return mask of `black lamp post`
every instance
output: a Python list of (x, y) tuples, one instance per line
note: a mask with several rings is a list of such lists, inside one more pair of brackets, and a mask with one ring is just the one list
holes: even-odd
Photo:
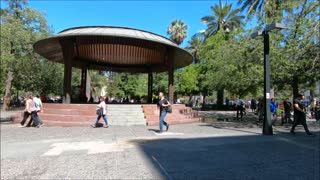
[(263, 130), (263, 134), (266, 135), (273, 135), (272, 122), (270, 108), (271, 95), (270, 94), (270, 73), (271, 69), (270, 66), (270, 60), (269, 53), (270, 49), (269, 42), (269, 36), (268, 32), (274, 29), (286, 29), (284, 28), (286, 27), (279, 23), (272, 23), (274, 24), (267, 25), (265, 29), (263, 31), (257, 32), (251, 34), (251, 38), (254, 38), (258, 36), (263, 36), (264, 42), (264, 113)]

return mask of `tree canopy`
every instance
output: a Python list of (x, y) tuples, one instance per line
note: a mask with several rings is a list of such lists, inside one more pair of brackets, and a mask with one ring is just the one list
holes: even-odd
[[(270, 47), (272, 88), (277, 92), (284, 91), (291, 91), (291, 95), (295, 94), (302, 90), (312, 89), (320, 78), (320, 61), (319, 30), (320, 26), (319, 1), (307, 0), (288, 1), (284, 0), (239, 0), (240, 9), (236, 8), (230, 4), (220, 2), (211, 6), (212, 14), (199, 19), (208, 26), (204, 33), (195, 33), (185, 48), (194, 56), (194, 63), (186, 67), (175, 71), (175, 96), (190, 96), (199, 94), (209, 96), (221, 90), (233, 97), (250, 95), (252, 97), (262, 96), (263, 82), (263, 45), (261, 38), (251, 39), (250, 33), (261, 30), (270, 22), (280, 22), (289, 28), (285, 30), (270, 32)], [(51, 35), (51, 31), (47, 24), (44, 14), (34, 9), (29, 8), (26, 0), (14, 0), (8, 1), (8, 7), (1, 9), (1, 68), (0, 77), (1, 83), (0, 90), (4, 94), (6, 89), (5, 85), (8, 80), (12, 81), (12, 90), (21, 92), (32, 91), (47, 94), (61, 94), (63, 87), (63, 65), (52, 63), (41, 57), (34, 52), (32, 47), (33, 43), (39, 39)], [(128, 97), (133, 98), (138, 97), (143, 98), (147, 96), (147, 74), (116, 73), (110, 72), (89, 72), (92, 80), (92, 87), (98, 89), (107, 86), (107, 97)], [(181, 20), (173, 20), (166, 30), (171, 40), (180, 46), (187, 36), (188, 25)], [(168, 73), (153, 73), (153, 89), (154, 95), (160, 91), (168, 92)], [(73, 71), (73, 87), (80, 84), (80, 72)], [(256, 21), (256, 27), (244, 27), (245, 23)], [(12, 71), (13, 79), (7, 77)]]
[(43, 93), (47, 94), (48, 93), (61, 94), (62, 90), (62, 84), (63, 70), (61, 64), (54, 64), (42, 58), (33, 51), (33, 43), (41, 38), (46, 37), (51, 34), (50, 28), (48, 26), (44, 14), (34, 9), (28, 7), (27, 1), (23, 0), (16, 0), (12, 1), (8, 1), (8, 7), (1, 10), (1, 69), (0, 78), (1, 82), (0, 89), (3, 94), (4, 92), (8, 72), (12, 72), (13, 76), (12, 83), (12, 88), (17, 91), (23, 91), (21, 92), (31, 91), (38, 94)]

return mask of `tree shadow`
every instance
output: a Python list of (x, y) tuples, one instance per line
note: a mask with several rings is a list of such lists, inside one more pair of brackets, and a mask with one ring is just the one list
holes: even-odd
[(267, 179), (305, 179), (319, 179), (320, 157), (319, 137), (320, 133), (316, 131), (317, 137), (312, 137), (299, 135), (293, 136), (288, 133), (279, 133), (273, 136), (266, 136), (254, 134), (250, 135), (240, 136), (214, 137), (172, 138), (147, 139), (131, 140), (131, 142), (136, 144), (143, 153), (145, 157), (151, 164), (153, 169), (157, 171), (160, 175), (159, 179)]

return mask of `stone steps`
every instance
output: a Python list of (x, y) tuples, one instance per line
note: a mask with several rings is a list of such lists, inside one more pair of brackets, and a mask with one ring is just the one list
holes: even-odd
[[(41, 119), (46, 125), (59, 126), (88, 126), (95, 123), (97, 118), (96, 111), (97, 104), (68, 104), (70, 105), (62, 104), (44, 104), (43, 113), (38, 114)], [(107, 105), (107, 117), (109, 125), (123, 126), (140, 125), (146, 125), (146, 123), (142, 109), (142, 105), (114, 105), (110, 104), (112, 105)], [(103, 118), (101, 118), (99, 122), (104, 123)]]
[[(43, 113), (38, 114), (42, 121), (48, 126), (89, 126), (95, 123), (97, 117), (96, 110), (97, 104), (65, 104), (43, 103), (44, 108)], [(152, 104), (136, 105), (119, 105), (107, 104), (107, 117), (109, 125), (121, 126), (144, 125), (159, 125), (159, 110), (156, 105)], [(166, 121), (171, 124), (179, 124), (197, 122), (201, 121), (196, 110), (195, 112), (190, 108), (180, 104), (176, 105), (176, 104), (172, 106), (173, 108), (173, 113), (168, 113), (166, 117)], [(15, 118), (15, 122), (20, 122), (22, 119), (23, 113), (19, 112), (21, 114), (20, 117)], [(104, 123), (102, 117), (99, 122)]]
[(107, 108), (107, 117), (109, 122), (110, 120), (110, 124), (115, 124), (121, 126), (143, 125), (145, 126), (146, 124), (144, 116), (141, 105), (108, 105)]

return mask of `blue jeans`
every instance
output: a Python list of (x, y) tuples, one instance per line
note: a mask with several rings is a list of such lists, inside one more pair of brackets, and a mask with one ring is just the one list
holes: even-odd
[[(105, 122), (106, 127), (108, 124), (107, 119), (105, 113), (104, 115), (102, 115), (103, 118)], [(101, 116), (100, 114), (97, 118), (97, 120), (95, 124), (95, 126), (98, 126), (99, 121), (101, 117)]]
[(159, 124), (160, 132), (164, 131), (163, 130), (163, 125), (167, 126), (168, 125), (164, 120), (167, 113), (166, 111), (162, 111), (161, 113), (160, 111), (160, 120)]

